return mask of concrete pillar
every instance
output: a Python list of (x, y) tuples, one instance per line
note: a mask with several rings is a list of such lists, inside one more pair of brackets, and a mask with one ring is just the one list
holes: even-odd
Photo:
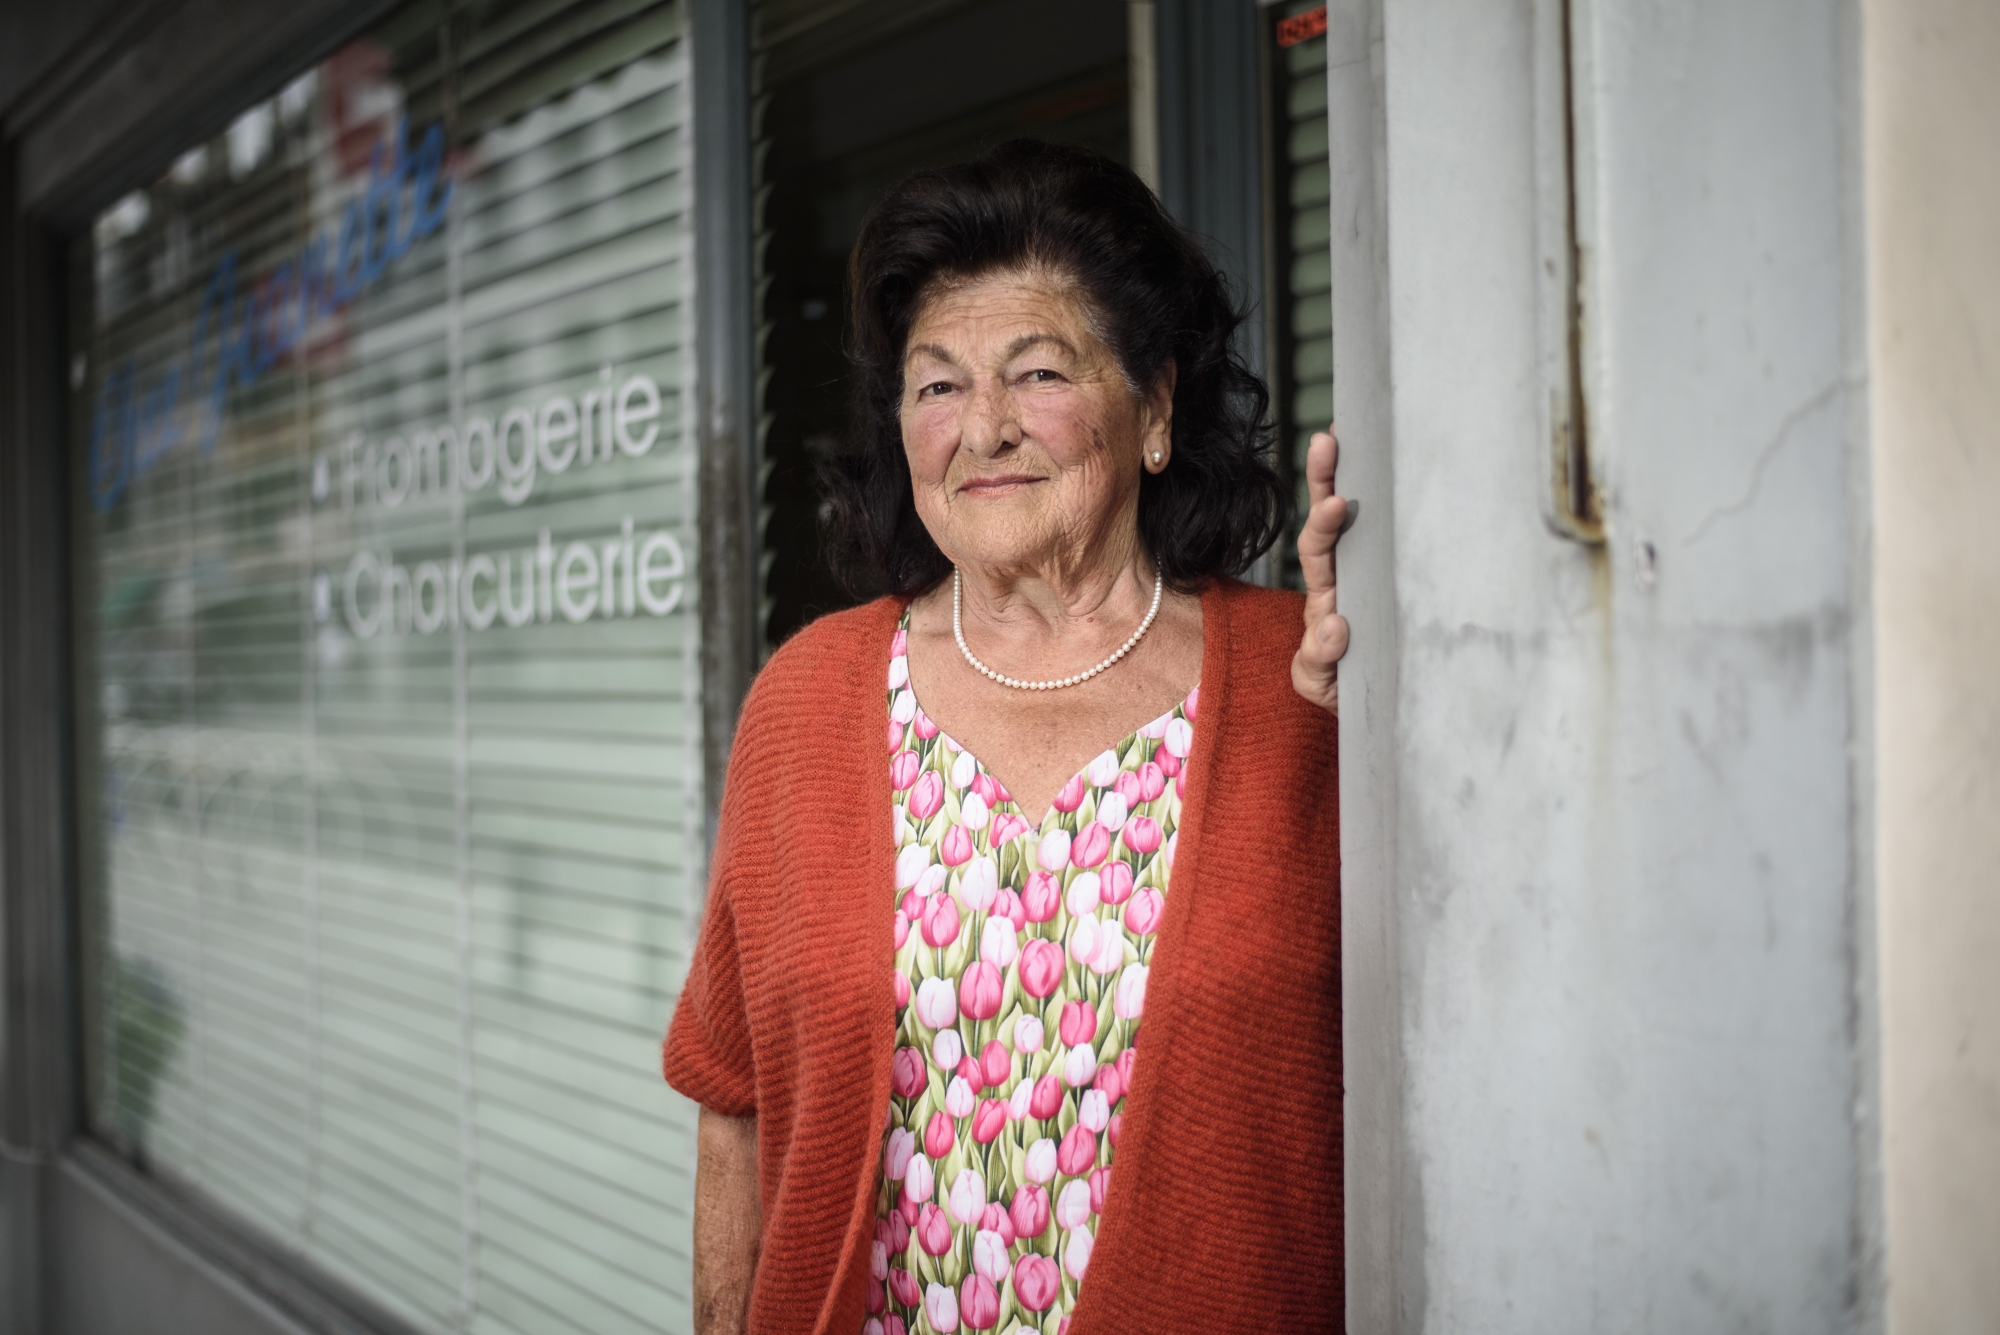
[(1883, 1107), (1891, 1335), (2000, 1330), (2000, 222), (2000, 9), (1979, 0), (1867, 0), (1864, 19), (1874, 572)]
[[(1351, 1331), (1825, 1332), (1869, 1326), (1876, 1284), (1872, 974), (1866, 484), (1857, 15), (1837, 0), (1382, 1), (1329, 7), (1335, 150), (1335, 394), (1344, 447), (1342, 485), (1363, 507), (1341, 557), (1342, 599), (1358, 643), (1342, 682)], [(1545, 101), (1569, 21), (1579, 311), (1573, 328), (1603, 544), (1562, 537), (1548, 524), (1550, 399), (1570, 363), (1547, 346), (1572, 328), (1549, 314), (1566, 146)]]

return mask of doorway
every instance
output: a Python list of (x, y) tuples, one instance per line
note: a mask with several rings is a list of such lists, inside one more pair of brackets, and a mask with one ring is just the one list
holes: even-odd
[(1130, 40), (1135, 25), (1143, 32), (1152, 7), (1119, 0), (858, 0), (766, 0), (753, 16), (753, 123), (757, 193), (757, 267), (762, 529), (759, 619), (766, 653), (815, 617), (875, 592), (843, 589), (824, 562), (816, 466), (849, 438), (844, 332), (846, 260), (868, 210), (886, 189), (915, 169), (961, 162), (1007, 139), (1025, 136), (1086, 145), (1132, 166), (1136, 124), (1143, 175), (1153, 128), (1147, 68), (1152, 44)]

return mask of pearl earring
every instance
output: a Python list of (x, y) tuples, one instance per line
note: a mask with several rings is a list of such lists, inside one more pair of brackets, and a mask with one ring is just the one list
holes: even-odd
[(1157, 465), (1161, 460), (1161, 453), (1158, 451), (1154, 451), (1152, 455), (1153, 461)]

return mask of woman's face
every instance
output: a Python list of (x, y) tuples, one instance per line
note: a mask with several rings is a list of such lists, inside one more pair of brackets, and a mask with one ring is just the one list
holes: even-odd
[(1141, 469), (1159, 470), (1169, 458), (1172, 374), (1149, 395), (1134, 394), (1111, 351), (1095, 334), (1075, 287), (1049, 274), (1011, 271), (941, 286), (923, 305), (910, 331), (900, 420), (918, 514), (951, 562), (995, 575), (1062, 577), (1111, 552), (1128, 552), (1135, 537)]

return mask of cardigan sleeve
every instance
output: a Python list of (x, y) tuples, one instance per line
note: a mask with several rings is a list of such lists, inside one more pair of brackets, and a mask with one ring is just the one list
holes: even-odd
[(688, 976), (673, 1014), (662, 1053), (665, 1079), (675, 1089), (707, 1109), (728, 1116), (747, 1116), (757, 1111), (756, 1076), (738, 944), (734, 906), (726, 877), (716, 877)]

